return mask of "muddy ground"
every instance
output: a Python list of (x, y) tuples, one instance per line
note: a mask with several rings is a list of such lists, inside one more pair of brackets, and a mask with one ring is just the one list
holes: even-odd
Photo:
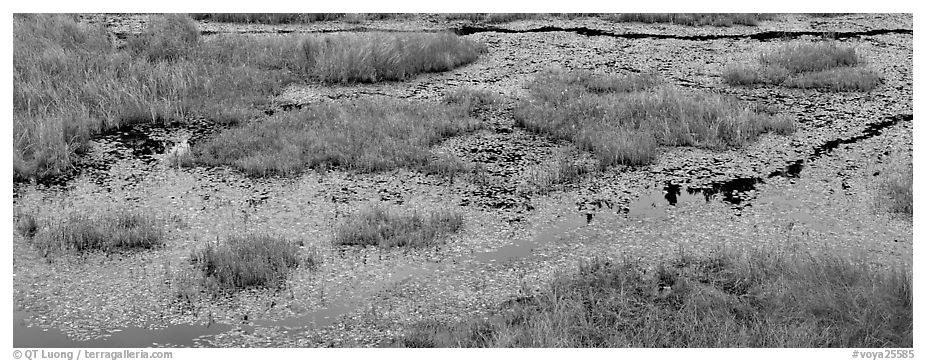
[[(757, 27), (737, 26), (726, 28), (609, 23), (596, 19), (540, 19), (485, 27), (436, 17), (358, 23), (328, 22), (309, 25), (259, 25), (199, 23), (204, 35), (232, 33), (286, 34), (296, 32), (451, 30), (488, 45), (488, 53), (472, 64), (443, 73), (421, 75), (409, 81), (345, 86), (293, 85), (274, 101), (280, 112), (327, 98), (391, 97), (436, 100), (458, 86), (484, 87), (508, 99), (505, 105), (476, 114), (488, 126), (482, 131), (445, 140), (434, 149), (484, 167), (487, 177), (476, 184), (465, 178), (450, 179), (403, 170), (369, 174), (342, 171), (308, 172), (298, 177), (254, 179), (225, 168), (176, 168), (166, 162), (163, 150), (190, 134), (194, 142), (215, 133), (219, 127), (206, 124), (172, 127), (139, 126), (96, 137), (78, 175), (43, 184), (14, 184), (14, 208), (48, 218), (72, 210), (133, 206), (157, 216), (168, 231), (166, 247), (151, 251), (116, 255), (91, 254), (46, 261), (20, 234), (13, 235), (14, 346), (127, 347), (164, 346), (374, 346), (386, 344), (411, 324), (425, 319), (456, 320), (478, 317), (507, 300), (534, 291), (559, 272), (569, 272), (582, 260), (597, 256), (656, 259), (679, 251), (702, 252), (725, 246), (744, 247), (775, 245), (839, 253), (889, 267), (912, 265), (912, 222), (877, 209), (875, 191), (881, 170), (892, 157), (912, 157), (912, 15), (866, 14), (826, 18), (786, 15)], [(574, 146), (527, 133), (514, 125), (510, 109), (534, 73), (553, 67), (623, 73), (654, 71), (678, 86), (731, 95), (750, 102), (773, 106), (797, 119), (798, 130), (790, 136), (766, 135), (743, 149), (719, 152), (684, 147), (661, 149), (657, 163), (637, 168), (619, 167), (588, 175), (544, 196), (529, 192), (530, 175)], [(319, 270), (297, 269), (282, 290), (249, 290), (221, 300), (185, 304), (175, 298), (179, 279), (191, 270), (189, 252), (217, 238), (246, 231), (268, 232), (303, 241), (307, 249), (317, 248), (323, 260)], [(725, 64), (748, 61), (760, 51), (794, 39), (819, 39), (828, 35), (852, 46), (886, 81), (872, 92), (832, 92), (771, 87), (731, 88), (718, 77)], [(412, 210), (455, 206), (465, 213), (465, 228), (441, 246), (419, 250), (332, 246), (333, 231), (348, 215), (379, 201)], [(104, 22), (119, 38), (143, 28), (146, 16), (95, 15), (84, 20)]]

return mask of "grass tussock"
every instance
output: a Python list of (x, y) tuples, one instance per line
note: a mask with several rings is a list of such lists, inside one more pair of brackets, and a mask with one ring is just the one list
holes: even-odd
[(176, 60), (189, 54), (193, 48), (200, 42), (200, 32), (195, 23), (183, 15), (173, 14), (153, 18), (143, 33), (130, 39), (126, 46), (133, 54), (146, 56), (149, 61), (155, 62), (162, 60)]
[(417, 169), (424, 173), (444, 177), (448, 177), (452, 179), (458, 175), (472, 172), (472, 166), (471, 166), (461, 159), (449, 154), (439, 153), (433, 155), (431, 159), (425, 164)]
[(469, 116), (467, 108), (440, 103), (409, 102), (383, 98), (342, 103), (328, 102), (312, 105), (297, 111), (281, 113), (263, 121), (224, 131), (208, 141), (194, 145), (193, 152), (196, 164), (229, 165), (251, 175), (291, 175), (313, 167), (338, 167), (363, 171), (378, 171), (402, 168), (419, 169), (428, 165), (435, 159), (429, 147), (442, 139), (477, 129), (481, 125)]
[(353, 216), (340, 226), (335, 237), (335, 243), (341, 245), (373, 245), (381, 247), (427, 247), (435, 244), (443, 237), (458, 231), (463, 227), (463, 219), (462, 214), (452, 211), (435, 211), (425, 215), (415, 212), (408, 214), (401, 214), (378, 205), (368, 210)]
[[(277, 60), (277, 70), (253, 62), (244, 56), (268, 49), (257, 40), (217, 41), (203, 42), (190, 19), (177, 15), (169, 15), (155, 21), (138, 37), (129, 39), (125, 49), (117, 49), (104, 27), (78, 23), (68, 15), (14, 15), (13, 139), (14, 155), (14, 176), (19, 179), (51, 175), (69, 171), (77, 153), (86, 148), (87, 140), (94, 134), (130, 123), (183, 121), (198, 116), (221, 122), (235, 122), (261, 114), (258, 108), (267, 102), (268, 96), (278, 91), (291, 80)], [(269, 51), (262, 59), (275, 55)]]
[(580, 154), (574, 150), (556, 155), (552, 162), (545, 164), (530, 174), (527, 183), (529, 191), (538, 194), (545, 194), (551, 192), (561, 185), (577, 181), (587, 174), (593, 172), (595, 166), (581, 162), (579, 158)]
[(277, 287), (285, 280), (292, 268), (301, 267), (315, 268), (318, 263), (318, 257), (314, 252), (304, 256), (298, 244), (285, 239), (261, 234), (248, 234), (228, 237), (223, 243), (210, 243), (204, 248), (193, 253), (190, 260), (202, 274), (203, 286), (208, 290), (233, 290), (260, 287)]
[(888, 271), (840, 257), (765, 251), (743, 253), (728, 251), (704, 256), (681, 255), (650, 268), (638, 261), (617, 262), (603, 259), (583, 263), (576, 274), (561, 275), (536, 294), (509, 301), (486, 319), (454, 323), (424, 322), (413, 327), (396, 344), (402, 347), (751, 347), (829, 347), (852, 348), (912, 347), (912, 293), (910, 272)]
[(691, 26), (718, 26), (727, 27), (737, 25), (757, 26), (761, 21), (776, 19), (777, 15), (764, 13), (621, 13), (619, 14), (608, 14), (600, 16), (605, 20), (616, 22), (666, 23)]
[(904, 163), (897, 160), (892, 160), (892, 164), (887, 167), (882, 173), (882, 178), (877, 185), (877, 198), (882, 208), (890, 212), (905, 215), (912, 217), (913, 211), (913, 167), (912, 162), (908, 162)]
[(472, 113), (481, 109), (491, 109), (501, 106), (504, 102), (499, 94), (484, 88), (468, 87), (458, 87), (450, 91), (444, 95), (444, 102), (454, 106), (460, 106)]
[(793, 120), (777, 116), (765, 115), (730, 98), (707, 93), (680, 90), (663, 84), (653, 75), (631, 75), (627, 76), (601, 75), (585, 72), (548, 71), (536, 77), (529, 87), (530, 97), (520, 102), (515, 108), (514, 114), (517, 124), (529, 131), (559, 139), (570, 140), (581, 149), (595, 154), (601, 167), (619, 164), (628, 165), (648, 164), (654, 160), (657, 146), (692, 146), (713, 149), (725, 149), (742, 146), (765, 132), (789, 133), (793, 131)]
[(404, 80), (421, 73), (438, 72), (449, 70), (475, 61), (481, 52), (485, 51), (484, 46), (449, 33), (404, 33), (400, 34), (380, 33), (351, 33), (305, 38), (300, 45), (300, 50), (307, 62), (313, 76), (324, 82), (335, 83), (370, 82), (397, 80)]
[(740, 64), (730, 66), (724, 69), (722, 77), (728, 84), (738, 85), (768, 84), (796, 88), (808, 88), (825, 89), (833, 91), (868, 91), (878, 86), (881, 82), (880, 76), (875, 72), (864, 68), (862, 62), (853, 47), (840, 45), (834, 42), (812, 43), (801, 42), (782, 46), (759, 55), (758, 65)]
[(30, 213), (20, 212), (16, 219), (15, 228), (18, 233), (27, 238), (32, 238), (37, 232), (39, 228), (39, 224), (38, 221), (34, 215)]
[(90, 215), (83, 213), (71, 213), (61, 219), (46, 221), (45, 226), (38, 230), (32, 240), (34, 244), (46, 257), (66, 253), (76, 253), (92, 251), (115, 252), (113, 251), (154, 248), (163, 244), (164, 233), (159, 226), (157, 220), (148, 215), (126, 211), (120, 211), (104, 214)]

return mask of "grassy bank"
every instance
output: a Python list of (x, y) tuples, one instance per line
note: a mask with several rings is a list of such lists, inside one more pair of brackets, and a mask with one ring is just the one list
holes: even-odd
[(150, 216), (144, 214), (127, 211), (115, 211), (107, 213), (94, 214), (78, 213), (71, 213), (60, 219), (50, 220), (45, 221), (46, 225), (42, 226), (33, 219), (25, 230), (30, 230), (33, 235), (32, 242), (46, 257), (70, 253), (78, 253), (92, 251), (114, 252), (116, 251), (153, 248), (163, 244), (164, 233), (158, 225), (157, 220)]
[(740, 64), (730, 66), (724, 69), (722, 76), (728, 84), (737, 85), (769, 84), (797, 88), (808, 88), (825, 89), (833, 91), (868, 91), (878, 86), (881, 82), (880, 76), (875, 72), (865, 68), (854, 47), (841, 45), (835, 42), (824, 42), (818, 43), (798, 42), (780, 46), (769, 51), (761, 53), (758, 57), (758, 64)]
[(537, 294), (513, 300), (501, 306), (486, 319), (451, 323), (429, 321), (414, 325), (396, 344), (402, 347), (869, 347), (912, 347), (912, 308), (911, 275), (906, 272), (884, 270), (838, 257), (778, 251), (727, 252), (702, 256), (680, 255), (651, 267), (639, 262), (598, 259), (582, 264), (576, 274), (562, 274)]
[(662, 84), (657, 77), (650, 75), (615, 76), (582, 72), (548, 71), (536, 77), (529, 86), (530, 97), (517, 104), (514, 113), (516, 123), (529, 131), (555, 138), (572, 141), (580, 148), (591, 152), (599, 158), (601, 167), (618, 164), (633, 165), (647, 164), (655, 160), (657, 145), (674, 146), (692, 146), (713, 149), (724, 149), (743, 146), (763, 133), (772, 131), (783, 134), (793, 131), (793, 120), (763, 114), (730, 98), (708, 93), (682, 90)]
[(215, 292), (256, 287), (275, 287), (280, 285), (286, 278), (290, 270), (300, 266), (313, 268), (317, 266), (318, 258), (314, 253), (304, 254), (296, 243), (285, 239), (261, 234), (247, 234), (228, 237), (223, 243), (210, 243), (202, 249), (195, 251), (189, 259), (201, 273), (202, 288)]
[(92, 135), (131, 123), (187, 121), (199, 117), (222, 123), (234, 123), (260, 116), (270, 103), (270, 97), (295, 80), (334, 82), (369, 82), (406, 79), (420, 73), (442, 71), (473, 62), (483, 47), (450, 34), (386, 34), (374, 33), (322, 36), (253, 37), (244, 35), (221, 35), (204, 42), (193, 20), (181, 15), (156, 16), (142, 34), (129, 38), (124, 48), (116, 48), (113, 37), (100, 26), (78, 23), (70, 15), (14, 15), (13, 143), (14, 147), (14, 177), (20, 180), (68, 172)]
[[(183, 121), (198, 116), (222, 122), (234, 122), (259, 114), (258, 107), (290, 80), (284, 73), (262, 69), (241, 59), (225, 59), (213, 53), (219, 46), (204, 46), (190, 20), (179, 16), (170, 16), (154, 21), (137, 39), (130, 39), (127, 49), (116, 49), (109, 34), (101, 27), (77, 23), (67, 15), (16, 15), (14, 19), (14, 48), (13, 111), (14, 175), (18, 178), (39, 177), (68, 171), (77, 153), (84, 149), (91, 135), (130, 123)], [(239, 49), (221, 49), (232, 54)]]
[(297, 111), (284, 113), (238, 128), (224, 131), (208, 141), (194, 146), (193, 151), (196, 163), (211, 165), (228, 165), (252, 175), (291, 175), (313, 167), (339, 167), (364, 171), (378, 171), (398, 168), (429, 169), (429, 164), (439, 159), (432, 154), (429, 147), (444, 138), (477, 129), (481, 125), (469, 116), (470, 109), (464, 106), (441, 103), (413, 102), (383, 98), (353, 101), (349, 103), (329, 102), (312, 105)]
[(458, 231), (463, 227), (463, 219), (461, 214), (453, 211), (435, 211), (425, 215), (415, 212), (405, 214), (379, 206), (358, 213), (347, 220), (339, 228), (335, 237), (335, 243), (341, 245), (359, 245), (363, 246), (372, 245), (383, 247), (426, 247), (436, 244), (443, 237)]

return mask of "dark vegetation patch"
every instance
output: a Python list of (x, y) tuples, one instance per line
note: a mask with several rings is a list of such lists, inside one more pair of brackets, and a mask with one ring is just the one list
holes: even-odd
[(370, 209), (354, 215), (340, 226), (335, 237), (335, 243), (341, 245), (359, 245), (363, 246), (372, 245), (383, 247), (426, 247), (436, 244), (444, 237), (460, 230), (463, 226), (463, 218), (460, 212), (443, 210), (433, 211), (427, 214), (422, 214), (417, 211), (405, 214), (379, 206), (375, 206)]
[(793, 131), (793, 119), (763, 114), (731, 98), (709, 93), (682, 90), (662, 84), (656, 76), (648, 74), (623, 76), (598, 74), (582, 71), (547, 71), (536, 77), (529, 86), (530, 97), (516, 105), (514, 115), (517, 124), (529, 131), (554, 138), (572, 141), (581, 149), (595, 154), (601, 167), (619, 164), (628, 165), (647, 164), (655, 160), (657, 145), (674, 146), (692, 146), (713, 149), (724, 149), (743, 146), (763, 133), (772, 131), (785, 135)]
[(912, 347), (912, 306), (911, 275), (906, 271), (889, 270), (831, 255), (815, 255), (780, 251), (727, 252), (701, 256), (681, 255), (650, 268), (638, 261), (615, 261), (599, 259), (583, 263), (576, 274), (560, 275), (539, 293), (507, 302), (486, 319), (449, 323), (429, 321), (414, 325), (396, 344), (401, 347), (869, 347)]
[(195, 145), (193, 151), (196, 164), (228, 165), (252, 175), (261, 176), (271, 174), (289, 175), (300, 172), (307, 168), (332, 166), (363, 171), (379, 171), (403, 167), (417, 169), (428, 167), (435, 158), (429, 147), (442, 139), (477, 129), (482, 125), (467, 115), (470, 110), (462, 106), (423, 102), (403, 101), (386, 98), (353, 101), (349, 103), (327, 102), (311, 105), (299, 110), (275, 115), (265, 120), (222, 132), (208, 141)]
[(62, 254), (94, 251), (113, 252), (123, 250), (146, 249), (152, 248), (162, 245), (164, 241), (164, 234), (156, 219), (148, 215), (131, 211), (114, 211), (109, 213), (89, 214), (82, 212), (73, 212), (60, 219), (52, 220), (46, 220), (44, 226), (39, 228), (32, 240), (33, 244), (47, 257)]
[(728, 84), (737, 85), (769, 84), (797, 88), (813, 88), (837, 91), (868, 91), (878, 86), (881, 82), (880, 76), (875, 72), (864, 68), (861, 60), (858, 56), (854, 47), (840, 45), (835, 42), (801, 43), (787, 44), (759, 55), (757, 64), (740, 64), (730, 66), (724, 69), (722, 76)]
[(741, 25), (756, 26), (761, 21), (777, 19), (777, 14), (759, 13), (620, 13), (618, 14), (602, 14), (601, 18), (605, 20), (616, 22), (666, 23), (668, 23), (691, 26), (702, 26), (706, 25), (727, 27), (735, 25)]
[(317, 267), (319, 260), (314, 252), (304, 255), (297, 243), (285, 239), (262, 234), (245, 234), (228, 237), (223, 243), (210, 243), (205, 247), (191, 254), (190, 260), (201, 274), (201, 280), (203, 288), (214, 293), (224, 291), (265, 287), (278, 287), (284, 282), (291, 269), (302, 266), (312, 268)]
[(17, 217), (15, 227), (18, 233), (27, 238), (31, 238), (37, 233), (39, 226), (38, 222), (35, 216), (30, 213), (20, 212)]

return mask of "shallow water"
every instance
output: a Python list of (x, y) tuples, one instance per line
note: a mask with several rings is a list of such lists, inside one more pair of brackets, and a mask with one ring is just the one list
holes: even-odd
[[(67, 348), (89, 347), (98, 348), (167, 346), (179, 347), (208, 346), (210, 337), (237, 329), (247, 333), (253, 332), (257, 327), (278, 328), (293, 330), (328, 327), (342, 316), (358, 310), (366, 298), (393, 285), (418, 277), (429, 274), (446, 265), (435, 262), (421, 264), (409, 264), (392, 271), (390, 275), (373, 287), (362, 291), (345, 293), (325, 302), (325, 306), (301, 315), (280, 320), (258, 319), (247, 324), (235, 325), (216, 323), (205, 325), (178, 324), (158, 329), (139, 327), (122, 327), (104, 338), (79, 342), (68, 338), (61, 330), (54, 328), (47, 329), (27, 326), (26, 320), (34, 316), (26, 312), (14, 312), (14, 347), (34, 347)], [(551, 226), (538, 227), (534, 237), (524, 238), (512, 244), (488, 251), (475, 253), (455, 264), (474, 269), (482, 264), (502, 264), (529, 256), (534, 249), (556, 241), (564, 234), (589, 224), (583, 214), (575, 214), (562, 218)]]
[(13, 329), (14, 348), (29, 348), (33, 347), (52, 348), (140, 348), (156, 346), (185, 347), (203, 345), (205, 338), (233, 330), (232, 326), (223, 324), (201, 325), (176, 325), (160, 329), (151, 329), (139, 327), (126, 327), (114, 330), (108, 337), (85, 341), (73, 340), (56, 328), (45, 329), (38, 327), (27, 327), (25, 320), (31, 318), (32, 314), (25, 312), (14, 312)]

